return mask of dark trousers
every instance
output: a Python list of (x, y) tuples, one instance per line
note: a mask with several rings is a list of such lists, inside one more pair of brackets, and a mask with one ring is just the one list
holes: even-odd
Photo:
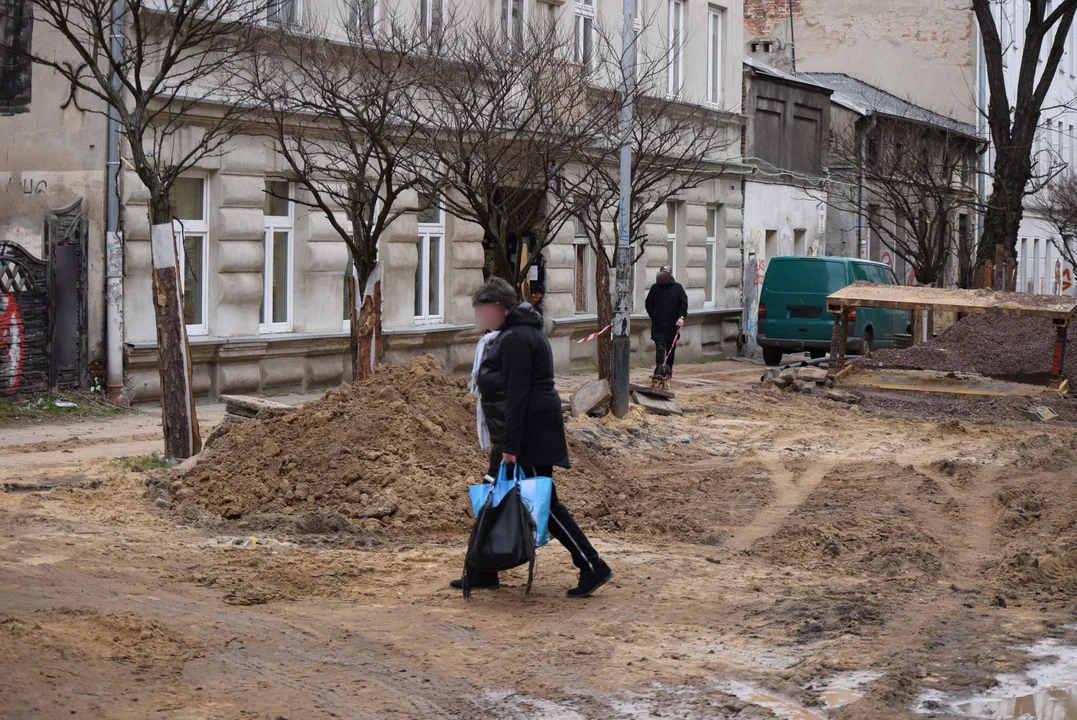
[[(554, 486), (548, 527), (550, 535), (557, 540), (569, 551), (575, 566), (582, 572), (591, 572), (604, 565), (597, 552), (565, 506), (557, 500), (556, 483)], [(526, 477), (553, 477), (553, 468), (549, 466), (524, 466), (523, 470)], [(473, 584), (491, 584), (497, 580), (497, 573), (477, 573), (470, 576)], [(501, 453), (495, 450), (491, 455), (490, 469), (488, 475), (490, 479), (496, 478), (501, 464)]]
[[(676, 331), (664, 335), (658, 336), (655, 340), (656, 351), (655, 352), (656, 361), (655, 362), (656, 372), (661, 365), (666, 364), (672, 369), (675, 359), (675, 346), (673, 346), (673, 341), (676, 335)], [(665, 358), (668, 352), (668, 359)]]

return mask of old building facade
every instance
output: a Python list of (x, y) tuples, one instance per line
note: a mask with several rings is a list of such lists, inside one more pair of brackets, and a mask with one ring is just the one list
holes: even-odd
[[(281, 392), (336, 384), (350, 377), (345, 292), (348, 250), (322, 214), (281, 198), (300, 192), (283, 161), (262, 138), (240, 136), (178, 180), (172, 194), (195, 390), (204, 397), (231, 392)], [(78, 107), (82, 99), (49, 73), (35, 68), (33, 100), (22, 114), (0, 119), (6, 161), (0, 239), (16, 241), (37, 257), (44, 256), (44, 216), (81, 196), (89, 230), (87, 279), (89, 360), (104, 360), (109, 344), (121, 343), (126, 393), (132, 401), (149, 400), (159, 395), (155, 321), (151, 297), (151, 249), (146, 190), (129, 165), (121, 172), (122, 260), (122, 329), (119, 336), (105, 324), (105, 236), (106, 124), (103, 116)], [(449, 371), (469, 368), (475, 340), (469, 294), (483, 281), (482, 230), (435, 207), (400, 215), (383, 238), (378, 253), (383, 266), (385, 360), (393, 363), (421, 353), (434, 353)], [(648, 224), (648, 245), (634, 271), (634, 301), (638, 310), (659, 267), (671, 262), (689, 293), (691, 309), (681, 348), (687, 360), (734, 354), (740, 321), (743, 191), (738, 175), (727, 181), (719, 178), (673, 199)], [(740, 0), (691, 3), (682, 0), (645, 3), (647, 41), (662, 51), (676, 53), (676, 81), (684, 98), (711, 107), (716, 120), (739, 132), (742, 29)], [(570, 222), (544, 251), (547, 327), (559, 371), (594, 363), (594, 345), (571, 342), (595, 331), (593, 257)], [(597, 22), (619, 23), (621, 4), (612, 0), (579, 0), (569, 4), (505, 0), (460, 8), (497, 23), (513, 17), (548, 17), (586, 34)], [(288, 9), (296, 18), (341, 16), (333, 2), (293, 0)], [(647, 324), (642, 312), (634, 314), (633, 348), (642, 363), (649, 356)], [(32, 44), (65, 53), (62, 41), (39, 26)], [(198, 139), (199, 116), (192, 112), (189, 131), (176, 134), (177, 150)], [(410, 208), (420, 205), (414, 194), (401, 200)], [(709, 27), (708, 34), (688, 32), (690, 27)], [(727, 159), (740, 154), (732, 142)], [(409, 4), (398, 10), (421, 13)], [(70, 92), (78, 102), (63, 104)]]

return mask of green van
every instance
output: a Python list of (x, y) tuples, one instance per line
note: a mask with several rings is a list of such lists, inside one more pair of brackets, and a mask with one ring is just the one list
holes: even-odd
[[(784, 353), (808, 351), (813, 358), (823, 357), (830, 349), (834, 315), (826, 311), (826, 299), (828, 295), (859, 280), (892, 285), (898, 284), (893, 271), (885, 264), (843, 257), (815, 257), (781, 256), (769, 261), (760, 295), (757, 332), (757, 343), (763, 350), (763, 358), (767, 365), (779, 365)], [(847, 353), (868, 354), (872, 350), (893, 346), (895, 334), (911, 333), (911, 315), (909, 311), (872, 308), (856, 308), (855, 321), (850, 324)]]

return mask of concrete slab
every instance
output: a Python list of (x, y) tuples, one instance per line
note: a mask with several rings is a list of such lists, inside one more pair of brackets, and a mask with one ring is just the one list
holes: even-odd
[(665, 416), (676, 415), (683, 415), (683, 411), (679, 408), (674, 400), (665, 399), (652, 396), (633, 391), (631, 394), (634, 402), (643, 407), (649, 412), (659, 415)]
[(590, 412), (611, 398), (611, 392), (608, 381), (603, 380), (594, 380), (586, 383), (570, 397), (571, 415), (576, 416)]

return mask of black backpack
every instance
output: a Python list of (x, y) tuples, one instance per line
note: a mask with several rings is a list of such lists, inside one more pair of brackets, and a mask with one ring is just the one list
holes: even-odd
[(493, 493), (491, 492), (479, 513), (470, 535), (462, 580), (464, 598), (470, 600), (471, 591), (469, 578), (471, 572), (499, 572), (528, 564), (528, 579), (524, 595), (530, 594), (536, 556), (534, 520), (523, 502), (518, 484), (504, 496), (498, 505), (492, 505)]

